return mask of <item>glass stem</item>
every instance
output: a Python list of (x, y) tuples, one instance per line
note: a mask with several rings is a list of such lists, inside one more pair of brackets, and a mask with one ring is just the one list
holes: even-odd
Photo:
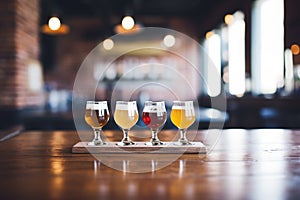
[(102, 130), (101, 128), (94, 128), (94, 138), (92, 142), (96, 145), (104, 144), (103, 143), (103, 142), (101, 138), (101, 134)]
[(151, 130), (152, 134), (152, 140), (154, 141), (158, 141), (159, 139), (158, 140), (157, 130)]
[(158, 139), (157, 132), (158, 134), (158, 130), (151, 130), (152, 135), (150, 143), (151, 141), (152, 145), (159, 145), (164, 144)]
[(116, 144), (122, 146), (129, 145), (133, 145), (134, 143), (134, 141), (133, 143), (129, 137), (129, 129), (122, 129), (123, 133), (123, 139), (121, 140), (122, 141)]
[(185, 145), (186, 144), (190, 144), (190, 143), (186, 137), (186, 129), (179, 129), (180, 133), (180, 138), (178, 142), (181, 144)]
[(129, 136), (129, 129), (123, 129), (123, 132), (124, 136), (122, 140), (123, 142), (126, 141), (130, 141)]
[(158, 130), (152, 130), (151, 128), (152, 136), (150, 142), (151, 145), (162, 145), (163, 144), (158, 138)]

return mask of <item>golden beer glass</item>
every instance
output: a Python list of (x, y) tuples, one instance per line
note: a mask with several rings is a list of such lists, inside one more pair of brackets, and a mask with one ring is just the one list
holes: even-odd
[(178, 141), (179, 146), (180, 145), (184, 145), (191, 144), (187, 138), (186, 136), (187, 128), (191, 126), (194, 123), (195, 119), (195, 113), (194, 108), (193, 101), (173, 101), (173, 103), (170, 116), (172, 123), (179, 129), (180, 133), (180, 137)]

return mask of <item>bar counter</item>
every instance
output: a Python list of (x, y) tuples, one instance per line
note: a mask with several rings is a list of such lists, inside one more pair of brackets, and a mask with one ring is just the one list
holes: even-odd
[[(114, 154), (104, 155), (103, 159), (110, 158), (104, 161), (95, 158), (92, 154), (72, 154), (72, 146), (80, 141), (76, 131), (25, 131), (14, 137), (0, 143), (0, 199), (7, 199), (231, 199), (300, 199), (300, 131), (281, 129), (256, 129), (252, 130), (238, 129), (228, 129), (222, 131), (216, 146), (206, 157), (200, 154), (184, 154), (160, 169), (155, 168), (164, 164), (170, 155), (165, 154), (137, 155), (141, 159), (145, 160), (142, 167), (154, 169), (144, 173), (130, 173), (130, 168), (136, 166), (132, 159), (135, 155), (131, 154)], [(109, 139), (121, 137), (122, 133), (118, 131), (110, 131), (104, 131)], [(162, 140), (173, 136), (176, 131), (166, 130), (160, 134)], [(105, 162), (114, 163), (114, 166), (119, 166), (122, 170), (115, 169), (109, 166)], [(196, 132), (196, 139), (202, 137), (204, 130)]]

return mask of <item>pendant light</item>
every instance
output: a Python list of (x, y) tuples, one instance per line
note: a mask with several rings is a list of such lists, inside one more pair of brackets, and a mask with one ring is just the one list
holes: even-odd
[(52, 16), (48, 21), (48, 23), (42, 26), (41, 29), (42, 33), (52, 35), (65, 35), (65, 34), (69, 33), (70, 27), (66, 25), (61, 23), (61, 20), (56, 16)]

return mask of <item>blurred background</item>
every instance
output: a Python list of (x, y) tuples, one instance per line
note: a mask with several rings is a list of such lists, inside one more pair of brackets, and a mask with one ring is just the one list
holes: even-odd
[[(181, 71), (191, 82), (192, 87), (196, 90), (200, 107), (199, 128), (207, 128), (210, 122), (222, 123), (221, 119), (226, 115), (224, 128), (300, 128), (300, 107), (299, 103), (300, 85), (300, 39), (300, 16), (299, 12), (300, 2), (296, 0), (179, 0), (78, 0), (74, 1), (62, 0), (0, 0), (0, 129), (20, 125), (27, 129), (75, 129), (72, 114), (72, 91), (76, 74), (82, 62), (92, 49), (102, 42), (104, 51), (108, 51), (111, 57), (119, 52), (114, 41), (108, 38), (117, 33), (138, 38), (140, 27), (162, 27), (176, 30), (189, 36), (202, 45), (201, 49), (173, 35), (167, 35), (163, 38), (154, 38), (150, 41), (142, 40), (120, 43), (124, 45), (143, 46), (150, 42), (162, 45), (167, 49), (173, 49), (179, 51), (193, 59), (202, 73), (204, 81), (193, 77), (193, 73), (188, 66), (174, 55), (159, 51), (149, 51), (137, 52), (120, 57), (114, 62), (99, 83), (96, 94), (96, 99), (103, 100), (110, 99), (113, 86), (132, 67), (143, 64), (149, 65), (148, 71), (142, 71), (123, 80), (125, 86), (120, 89), (120, 99), (131, 88), (150, 80), (176, 82), (173, 76), (151, 64), (161, 63)], [(136, 97), (140, 101), (151, 98), (151, 89), (162, 99), (171, 99), (161, 88), (150, 88), (143, 93), (139, 93)], [(225, 93), (227, 101), (227, 108), (217, 107), (212, 108), (212, 99), (217, 101)], [(96, 72), (90, 79), (96, 79), (97, 72), (106, 63), (97, 63), (94, 67)], [(217, 68), (219, 75), (216, 79), (211, 71), (212, 64)], [(213, 80), (216, 87), (208, 89), (206, 84)], [(111, 119), (107, 128), (117, 128)], [(125, 16), (131, 16), (127, 20), (122, 21)], [(167, 124), (165, 128), (173, 128)]]

